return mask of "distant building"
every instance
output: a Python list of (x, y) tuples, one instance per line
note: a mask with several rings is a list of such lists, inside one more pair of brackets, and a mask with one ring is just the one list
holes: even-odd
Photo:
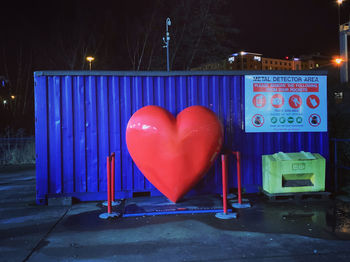
[(262, 58), (262, 70), (296, 70), (295, 67), (296, 66), (294, 60), (283, 59), (267, 58), (263, 57), (265, 58)]
[(242, 51), (241, 52), (232, 54), (232, 55), (228, 57), (228, 70), (263, 70), (262, 67), (262, 54), (255, 53), (251, 53)]
[(284, 59), (273, 58), (263, 57), (262, 54), (246, 52), (242, 51), (243, 52), (235, 53), (228, 57), (228, 62), (229, 64), (228, 69), (235, 70), (280, 70), (284, 71), (299, 70), (311, 70), (316, 68), (316, 63), (311, 59), (304, 60), (297, 58), (290, 59), (287, 57)]
[(300, 59), (303, 61), (314, 61), (315, 63), (315, 67), (317, 68), (321, 67), (328, 66), (332, 65), (332, 61), (333, 59), (327, 56), (324, 56), (319, 53), (315, 53), (315, 54), (308, 55), (304, 55), (300, 56)]
[(299, 70), (309, 70), (316, 69), (330, 62), (324, 57), (318, 57), (317, 60), (315, 56), (304, 56), (300, 58), (292, 58), (286, 57), (285, 59), (271, 58), (265, 57), (261, 54), (242, 51), (241, 52), (235, 53), (231, 55), (225, 60), (214, 63), (207, 63), (191, 70), (280, 70), (284, 71)]

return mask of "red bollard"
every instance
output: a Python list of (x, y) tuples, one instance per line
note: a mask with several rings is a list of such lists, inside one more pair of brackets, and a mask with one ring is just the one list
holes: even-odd
[(115, 181), (115, 154), (113, 153), (109, 156), (107, 156), (107, 203), (103, 203), (103, 205), (107, 204), (107, 213), (103, 213), (98, 216), (102, 219), (115, 218), (121, 215), (119, 214), (121, 213), (112, 212), (112, 202), (114, 205), (115, 185), (114, 187)]
[(227, 169), (226, 160), (227, 156), (225, 155), (221, 155), (222, 165), (222, 176), (223, 194), (223, 204), (224, 214), (227, 214)]
[(228, 213), (227, 204), (227, 155), (223, 155), (225, 154), (221, 155), (222, 167), (222, 176), (223, 194), (222, 193), (223, 201), (223, 213), (220, 212), (215, 215), (217, 218), (222, 219), (230, 219), (237, 218), (237, 213)]
[(241, 156), (239, 151), (233, 151), (232, 153), (236, 156), (237, 162), (237, 176), (238, 194), (238, 202), (236, 203), (232, 203), (232, 206), (235, 208), (247, 208), (251, 207), (250, 203), (246, 201), (245, 202), (247, 203), (242, 203), (242, 199), (241, 184)]
[(114, 202), (115, 200), (115, 155), (114, 151), (111, 155), (111, 202)]
[(112, 211), (111, 197), (111, 169), (110, 156), (107, 156), (107, 193), (108, 209), (108, 210), (109, 215)]

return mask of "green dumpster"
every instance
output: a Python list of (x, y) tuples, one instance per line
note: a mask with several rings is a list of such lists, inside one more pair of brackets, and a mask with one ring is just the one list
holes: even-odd
[(325, 190), (325, 159), (320, 154), (301, 151), (302, 152), (290, 153), (285, 153), (281, 152), (270, 155), (263, 155), (262, 158), (263, 180), (263, 190), (271, 194), (305, 192), (319, 192)]

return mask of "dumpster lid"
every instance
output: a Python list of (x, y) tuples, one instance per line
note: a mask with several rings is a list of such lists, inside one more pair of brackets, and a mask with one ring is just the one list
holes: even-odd
[(280, 152), (273, 154), (273, 157), (277, 160), (283, 161), (298, 160), (313, 160), (317, 158), (311, 153), (309, 152), (299, 151), (301, 152), (293, 153), (288, 153)]

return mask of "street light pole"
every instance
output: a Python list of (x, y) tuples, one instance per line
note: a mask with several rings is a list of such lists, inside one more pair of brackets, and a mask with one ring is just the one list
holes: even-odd
[(340, 28), (340, 7), (344, 1), (345, 0), (337, 0), (338, 8), (338, 31)]
[(171, 21), (169, 17), (166, 20), (166, 35), (167, 36), (163, 37), (163, 41), (165, 45), (164, 44), (163, 48), (166, 48), (167, 56), (167, 71), (170, 71), (169, 60), (169, 51), (170, 35), (168, 29), (169, 26), (171, 26)]
[(341, 12), (341, 4), (345, 1), (343, 0), (337, 0), (338, 8), (338, 24), (339, 44), (340, 58), (339, 63), (335, 62), (339, 65), (340, 69), (340, 82), (343, 83), (347, 83), (348, 81), (348, 47), (347, 40), (348, 36), (350, 33), (349, 27), (349, 23), (346, 23), (341, 25), (341, 16), (340, 18)]
[(348, 45), (347, 40), (348, 36), (350, 33), (349, 23), (344, 23), (346, 24), (341, 25), (339, 31), (340, 52), (340, 57), (343, 61), (340, 65), (340, 82), (343, 83), (347, 83), (348, 81)]
[(341, 21), (340, 16), (340, 7), (343, 1), (344, 0), (337, 0), (338, 8), (338, 31), (340, 28), (340, 19)]
[(95, 58), (91, 56), (87, 56), (89, 57), (86, 57), (86, 59), (89, 63), (89, 71), (91, 71), (92, 67), (92, 63), (95, 59)]

